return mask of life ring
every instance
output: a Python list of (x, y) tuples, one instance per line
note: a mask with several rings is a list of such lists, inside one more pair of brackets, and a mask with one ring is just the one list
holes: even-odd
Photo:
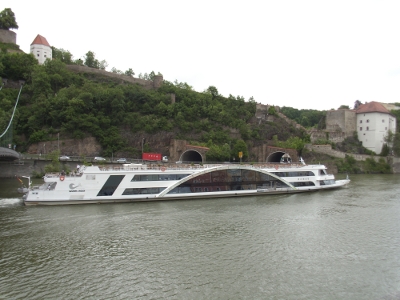
[(167, 169), (165, 167), (161, 167), (161, 171), (163, 172)]
[(60, 181), (64, 181), (65, 177), (66, 176), (62, 175), (60, 177)]

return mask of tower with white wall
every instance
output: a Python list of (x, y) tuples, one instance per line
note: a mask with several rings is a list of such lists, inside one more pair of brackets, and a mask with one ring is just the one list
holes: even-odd
[(38, 61), (40, 65), (44, 63), (46, 59), (52, 59), (52, 51), (51, 47), (47, 41), (46, 38), (38, 34), (32, 43), (30, 47), (30, 51)]

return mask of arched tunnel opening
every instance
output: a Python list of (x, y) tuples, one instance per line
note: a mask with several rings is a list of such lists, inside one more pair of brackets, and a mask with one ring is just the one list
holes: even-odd
[(180, 160), (180, 161), (190, 163), (201, 163), (203, 162), (203, 158), (202, 158), (201, 154), (196, 151), (192, 150), (188, 150), (181, 155)]
[(284, 152), (279, 151), (274, 153), (273, 153), (268, 156), (266, 162), (276, 163), (280, 163), (283, 155), (286, 153)]

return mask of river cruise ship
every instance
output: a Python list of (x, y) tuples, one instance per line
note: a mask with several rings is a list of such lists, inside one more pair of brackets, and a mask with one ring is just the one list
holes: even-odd
[(29, 186), (29, 190), (24, 196), (24, 204), (29, 205), (49, 205), (130, 202), (194, 199), (279, 194), (285, 194), (315, 191), (325, 189), (332, 189), (346, 186), (350, 181), (349, 179), (335, 180), (334, 175), (328, 174), (325, 165), (288, 164), (278, 163), (276, 164), (252, 165), (232, 164), (188, 165), (182, 164), (166, 165), (125, 164), (117, 168), (113, 166), (92, 166), (82, 167), (79, 172), (68, 174), (46, 174), (42, 186)]

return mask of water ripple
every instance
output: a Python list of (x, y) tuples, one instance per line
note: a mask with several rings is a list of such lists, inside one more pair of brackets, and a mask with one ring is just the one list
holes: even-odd
[[(386, 186), (374, 176), (368, 184), (363, 181), (357, 182), (348, 189), (300, 195), (151, 203), (28, 208), (16, 205), (8, 205), (0, 209), (0, 298), (15, 299), (204, 299), (267, 299), (394, 299), (400, 289), (399, 224), (400, 202), (395, 178)], [(361, 191), (371, 185), (372, 180), (377, 183), (377, 189), (366, 194)]]

